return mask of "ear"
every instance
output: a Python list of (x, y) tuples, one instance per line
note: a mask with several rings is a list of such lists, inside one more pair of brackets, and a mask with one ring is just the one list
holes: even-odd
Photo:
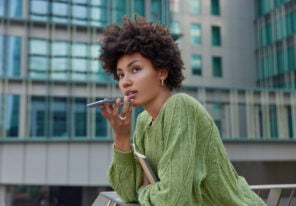
[(166, 79), (168, 76), (168, 69), (162, 68), (164, 69), (160, 69), (158, 72), (159, 74), (159, 78), (162, 80), (166, 80)]

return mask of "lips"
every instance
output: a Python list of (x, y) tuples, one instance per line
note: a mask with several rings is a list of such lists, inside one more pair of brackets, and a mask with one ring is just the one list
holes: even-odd
[(133, 90), (132, 91), (130, 90), (128, 91), (127, 91), (124, 93), (126, 97), (127, 95), (129, 99), (135, 99), (135, 98), (137, 91)]

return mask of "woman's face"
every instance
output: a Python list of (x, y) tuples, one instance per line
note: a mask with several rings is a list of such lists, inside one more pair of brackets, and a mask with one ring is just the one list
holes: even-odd
[(119, 87), (124, 96), (128, 96), (129, 99), (133, 99), (133, 104), (136, 106), (141, 106), (145, 107), (147, 105), (151, 104), (155, 100), (162, 94), (161, 90), (163, 90), (161, 83), (161, 79), (165, 79), (165, 70), (161, 70), (157, 71), (154, 69), (152, 64), (150, 60), (144, 57), (139, 53), (134, 53), (129, 55), (125, 55), (120, 58), (117, 63), (117, 75), (119, 79)]

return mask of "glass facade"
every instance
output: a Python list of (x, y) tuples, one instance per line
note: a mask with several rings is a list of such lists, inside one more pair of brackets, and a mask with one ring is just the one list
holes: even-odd
[[(70, 97), (52, 97), (36, 96), (32, 96), (29, 110), (30, 112), (30, 138), (66, 138), (64, 139), (73, 138), (87, 138), (92, 137), (93, 139), (93, 134), (87, 133), (87, 123), (88, 115), (91, 115), (86, 108), (87, 100), (86, 98)], [(95, 138), (101, 137), (106, 138), (107, 134), (107, 123), (106, 119), (101, 116), (99, 108), (95, 112), (95, 121), (93, 125), (95, 126)]]
[(99, 61), (94, 59), (96, 54), (98, 54), (97, 50), (99, 50), (99, 44), (93, 44), (82, 42), (55, 41), (50, 41), (46, 39), (30, 39), (29, 44), (29, 51), (28, 55), (29, 63), (28, 68), (29, 72), (29, 77), (33, 79), (43, 79), (81, 81), (103, 81), (108, 82), (112, 81), (112, 77), (105, 74)]
[[(114, 97), (117, 86), (112, 76), (106, 74), (97, 58), (100, 51), (99, 37), (102, 27), (112, 23), (119, 23), (124, 15), (131, 16), (137, 14), (145, 17), (154, 22), (158, 22), (169, 25), (169, 7), (168, 2), (161, 0), (75, 0), (71, 1), (61, 0), (28, 0), (25, 5), (23, 0), (0, 0), (0, 24), (1, 28), (0, 36), (0, 138), (35, 139), (109, 139), (112, 134), (106, 120), (101, 114), (99, 108), (87, 109), (86, 104), (99, 98)], [(176, 31), (181, 30), (177, 23), (174, 27)], [(135, 109), (135, 114), (143, 110)]]
[[(103, 27), (112, 22), (120, 22), (123, 15), (133, 16), (134, 14), (138, 14), (142, 16), (146, 16), (145, 11), (145, 0), (89, 0), (73, 1), (71, 2), (67, 1), (55, 0), (51, 1), (35, 0), (30, 0), (30, 17), (32, 20), (43, 21), (50, 21), (60, 23), (68, 23), (82, 25), (87, 25)], [(164, 22), (167, 17), (165, 16), (164, 11), (165, 4), (160, 0), (150, 0), (151, 6), (150, 13), (152, 22)]]
[(296, 42), (294, 37), (296, 33), (296, 28), (295, 24), (296, 20), (296, 5), (291, 2), (293, 1), (281, 0), (275, 0), (273, 1), (256, 1), (256, 9), (257, 13), (256, 26), (257, 39), (256, 37), (256, 56), (258, 76), (258, 85), (262, 87), (285, 88), (296, 88)]

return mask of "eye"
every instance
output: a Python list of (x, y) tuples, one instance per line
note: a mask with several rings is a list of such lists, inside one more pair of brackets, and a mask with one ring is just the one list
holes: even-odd
[(119, 73), (118, 75), (117, 73), (117, 78), (120, 79), (121, 79), (125, 76), (124, 75), (123, 73)]
[(142, 69), (139, 67), (134, 67), (132, 70), (133, 73), (136, 73), (140, 71)]

